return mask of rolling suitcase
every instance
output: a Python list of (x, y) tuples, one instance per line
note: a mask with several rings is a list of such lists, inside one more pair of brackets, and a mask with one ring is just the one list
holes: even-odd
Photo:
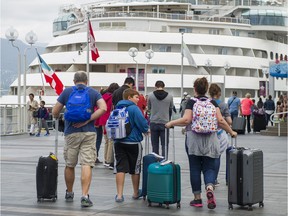
[(244, 206), (248, 205), (248, 210), (252, 210), (252, 205), (259, 203), (259, 207), (263, 207), (264, 205), (263, 201), (264, 197), (263, 160), (263, 152), (258, 149), (252, 149), (241, 147), (235, 147), (230, 151), (229, 156), (229, 163), (228, 186), (228, 199), (229, 209), (233, 209), (233, 204)]
[[(166, 147), (166, 160), (163, 162), (158, 162), (150, 164), (148, 168), (147, 196), (149, 207), (154, 203), (158, 203), (161, 207), (164, 203), (167, 209), (169, 206), (171, 204), (177, 203), (177, 208), (181, 207), (180, 203), (181, 199), (181, 173), (180, 166), (168, 160), (168, 145)], [(173, 158), (175, 162), (175, 152), (174, 133), (173, 129)], [(165, 143), (167, 144), (168, 137), (167, 136), (168, 132), (165, 135)], [(165, 129), (166, 133), (169, 129)]]
[(232, 126), (232, 130), (237, 132), (239, 134), (245, 134), (246, 120), (244, 117), (236, 117), (233, 119)]
[(57, 157), (58, 143), (58, 131), (59, 121), (60, 120), (56, 119), (55, 124), (55, 154), (51, 153), (47, 156), (41, 156), (38, 161), (38, 163), (36, 169), (36, 181), (37, 197), (37, 201), (40, 202), (44, 201), (46, 199), (52, 200), (54, 203), (57, 199), (57, 190), (58, 168), (58, 161)]
[(262, 130), (266, 130), (266, 120), (265, 115), (254, 115), (253, 124), (253, 132), (260, 132)]
[(148, 169), (149, 165), (156, 162), (163, 160), (164, 158), (161, 156), (153, 153), (149, 153), (149, 135), (145, 136), (145, 155), (143, 158), (143, 164), (142, 181), (142, 195), (144, 200), (146, 200), (147, 192), (147, 187)]

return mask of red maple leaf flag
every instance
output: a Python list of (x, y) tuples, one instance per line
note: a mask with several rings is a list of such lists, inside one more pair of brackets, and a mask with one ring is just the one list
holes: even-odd
[(92, 27), (90, 20), (89, 21), (89, 34), (90, 48), (91, 52), (92, 60), (96, 62), (98, 57), (100, 57), (99, 52), (98, 54), (98, 49), (97, 49), (94, 35)]
[(53, 89), (54, 89), (58, 96), (59, 95), (63, 92), (64, 86), (63, 84), (56, 74), (51, 68), (41, 57), (37, 51), (37, 54), (40, 62), (41, 68), (45, 78), (47, 84), (48, 82)]

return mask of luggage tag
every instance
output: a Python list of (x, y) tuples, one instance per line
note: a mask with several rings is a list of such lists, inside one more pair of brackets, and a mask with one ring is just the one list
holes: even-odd
[(164, 161), (162, 160), (165, 159), (164, 157), (154, 152), (151, 153), (151, 154), (160, 161)]
[(163, 166), (171, 163), (173, 162), (169, 160), (165, 160), (165, 161), (162, 162), (161, 160), (160, 165)]

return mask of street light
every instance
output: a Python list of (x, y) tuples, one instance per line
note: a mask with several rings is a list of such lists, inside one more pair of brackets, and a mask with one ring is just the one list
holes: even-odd
[(227, 72), (230, 68), (231, 67), (229, 62), (225, 62), (224, 67), (225, 72), (224, 75), (224, 84), (223, 82), (224, 86), (223, 84), (223, 89), (224, 95), (223, 93), (224, 97), (224, 102), (225, 102), (226, 88), (226, 76)]
[(205, 62), (205, 66), (208, 68), (210, 75), (210, 83), (212, 83), (212, 71), (211, 67), (212, 65), (212, 61), (209, 59), (208, 58)]
[(262, 69), (263, 75), (265, 78), (266, 82), (265, 93), (265, 97), (268, 97), (268, 86), (269, 82), (268, 84), (269, 73), (269, 69), (267, 67), (263, 67)]
[(153, 57), (154, 55), (154, 51), (151, 49), (149, 49), (145, 51), (145, 55), (148, 60), (145, 65), (145, 81), (144, 79), (145, 85), (145, 89), (144, 94), (146, 97), (147, 93), (147, 65)]
[[(26, 54), (27, 50), (32, 48), (32, 46), (37, 40), (38, 39), (36, 34), (32, 31), (31, 31), (27, 33), (25, 39), (28, 44), (30, 44), (30, 47), (27, 47), (24, 51), (24, 86), (23, 84), (24, 88), (24, 107), (26, 104), (26, 87), (27, 71), (26, 72), (27, 68)], [(24, 115), (24, 132), (26, 132), (27, 128), (27, 114), (25, 110)]]
[(18, 38), (19, 34), (18, 34), (17, 30), (12, 27), (10, 27), (6, 32), (5, 34), (6, 38), (10, 41), (12, 46), (16, 48), (18, 51), (18, 86), (17, 90), (18, 106), (18, 113), (17, 120), (18, 132), (20, 132), (20, 130), (21, 122), (20, 124), (21, 118), (21, 108), (20, 110), (21, 104), (21, 97), (20, 93), (21, 79), (21, 56), (19, 47), (14, 44), (14, 41)]
[(135, 80), (136, 85), (135, 85), (136, 87), (137, 92), (139, 90), (138, 77), (138, 63), (135, 59), (135, 58), (138, 54), (138, 49), (134, 47), (131, 47), (128, 52), (131, 57), (132, 57), (134, 62), (136, 63), (136, 67)]

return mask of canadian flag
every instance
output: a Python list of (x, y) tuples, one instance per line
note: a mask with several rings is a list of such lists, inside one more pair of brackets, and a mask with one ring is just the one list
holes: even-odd
[(54, 71), (49, 66), (41, 57), (37, 51), (37, 53), (40, 63), (40, 65), (46, 81), (47, 84), (48, 82), (53, 89), (54, 89), (58, 96), (59, 95), (60, 95), (64, 89), (64, 85), (63, 84)]
[(91, 52), (92, 60), (96, 62), (98, 57), (100, 57), (99, 52), (98, 54), (98, 49), (97, 49), (94, 35), (92, 27), (90, 20), (89, 21), (89, 36), (90, 48)]

